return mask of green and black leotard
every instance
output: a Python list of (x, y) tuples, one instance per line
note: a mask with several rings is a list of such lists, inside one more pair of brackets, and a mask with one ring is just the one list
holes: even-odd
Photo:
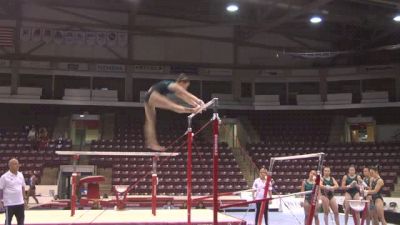
[[(314, 186), (314, 183), (310, 183), (308, 180), (304, 180), (304, 191), (312, 191)], [(305, 196), (305, 201), (308, 201), (306, 202), (311, 203), (312, 197), (312, 193), (307, 193)]]
[[(359, 189), (356, 187), (352, 187), (346, 190), (346, 192), (350, 194), (351, 198), (354, 199), (354, 197), (358, 192), (359, 194)], [(357, 182), (357, 176), (356, 174), (353, 178), (348, 175), (345, 177), (347, 177), (346, 182), (346, 186), (349, 185), (355, 181)]]
[(148, 92), (146, 94), (144, 99), (147, 104), (148, 100), (149, 102), (150, 96), (154, 91), (156, 91), (162, 95), (166, 95), (171, 93), (173, 92), (169, 90), (168, 87), (171, 83), (175, 83), (174, 82), (173, 80), (162, 80), (152, 86)]
[(370, 178), (368, 177), (364, 177), (363, 180), (366, 185), (367, 183), (368, 188), (370, 185)]
[[(330, 200), (333, 198), (334, 194), (334, 192), (333, 191), (324, 189), (324, 192), (323, 190), (322, 195), (326, 197)], [(323, 178), (323, 185), (325, 186), (329, 186), (333, 187), (334, 185), (333, 178), (331, 177), (328, 178), (330, 179)]]
[[(372, 201), (374, 204), (377, 199), (381, 199), (383, 202), (382, 191), (382, 186), (379, 191), (376, 193), (371, 195), (372, 197)], [(376, 178), (378, 179), (374, 179), (371, 183), (371, 189), (374, 190), (376, 186), (379, 179), (382, 179), (380, 178)]]

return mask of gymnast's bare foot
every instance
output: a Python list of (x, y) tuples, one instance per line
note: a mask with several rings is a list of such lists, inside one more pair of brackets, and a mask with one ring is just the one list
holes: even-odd
[(148, 145), (147, 148), (153, 151), (157, 151), (162, 152), (166, 151), (166, 148), (162, 146), (158, 145)]

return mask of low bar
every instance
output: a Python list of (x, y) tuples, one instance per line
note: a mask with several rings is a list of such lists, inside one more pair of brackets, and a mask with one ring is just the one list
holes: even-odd
[(181, 153), (167, 152), (116, 152), (98, 151), (56, 151), (56, 154), (61, 155), (83, 155), (102, 156), (156, 156), (163, 157), (176, 156), (180, 154)]

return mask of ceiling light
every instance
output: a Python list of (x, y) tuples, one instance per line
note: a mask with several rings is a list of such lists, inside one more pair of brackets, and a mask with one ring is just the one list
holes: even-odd
[(81, 113), (80, 118), (84, 118), (84, 115), (82, 114)]
[(310, 22), (314, 24), (318, 24), (318, 23), (322, 22), (322, 18), (319, 16), (314, 16), (310, 18)]
[(226, 10), (229, 12), (235, 12), (239, 10), (239, 8), (237, 4), (232, 3), (230, 4), (226, 7)]
[(394, 18), (393, 16), (393, 20), (397, 22), (400, 22), (400, 14), (397, 14)]

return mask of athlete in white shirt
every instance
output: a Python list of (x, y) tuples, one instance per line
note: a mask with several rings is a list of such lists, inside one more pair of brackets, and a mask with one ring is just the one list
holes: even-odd
[(24, 213), (25, 201), (24, 203), (25, 195), (25, 181), (22, 173), (18, 171), (20, 166), (17, 159), (14, 158), (9, 161), (9, 171), (4, 174), (0, 177), (0, 208), (5, 207), (6, 215), (5, 221), (5, 225), (11, 225), (12, 218), (15, 214), (17, 221), (18, 225), (24, 225)]

